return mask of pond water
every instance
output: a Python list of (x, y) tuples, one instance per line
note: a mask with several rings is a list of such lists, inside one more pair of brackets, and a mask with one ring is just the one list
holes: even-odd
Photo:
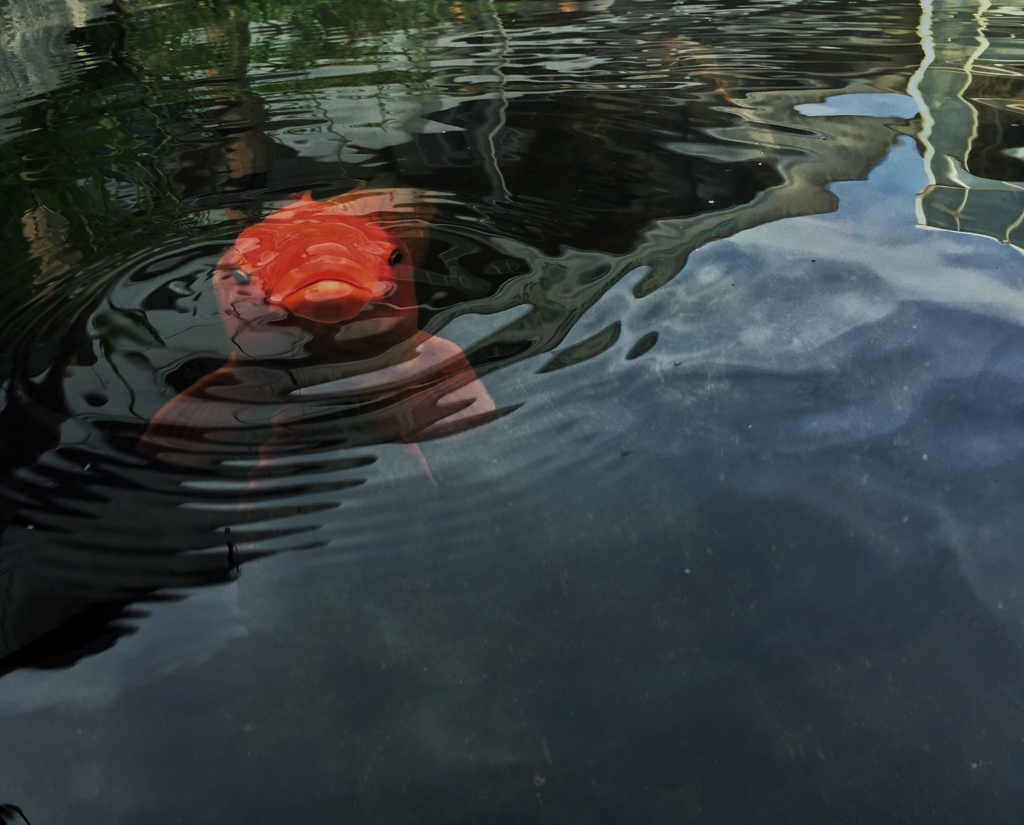
[[(0, 11), (0, 207), (5, 265), (0, 303), (0, 799), (34, 825), (203, 822), (542, 823), (1018, 823), (1024, 815), (1024, 150), (1024, 13), (978, 0), (907, 2), (602, 0), (150, 2), (146, 0), (13, 0)], [(240, 234), (306, 192), (316, 201), (399, 194), (401, 215), (365, 217), (408, 241), (414, 295), (397, 348), (352, 345), (361, 320), (309, 321), (256, 299), (257, 323), (242, 341), (221, 291), (250, 278), (222, 261)], [(479, 407), (437, 405), (434, 373), (403, 378), (410, 345), (450, 355)], [(167, 410), (186, 423), (177, 446), (145, 447)]]

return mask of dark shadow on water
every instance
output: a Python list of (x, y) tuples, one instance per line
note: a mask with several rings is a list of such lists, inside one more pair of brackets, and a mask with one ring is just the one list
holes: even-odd
[(21, 808), (15, 805), (7, 803), (0, 803), (0, 822), (4, 825), (19, 825), (22, 823), (31, 824), (24, 812)]

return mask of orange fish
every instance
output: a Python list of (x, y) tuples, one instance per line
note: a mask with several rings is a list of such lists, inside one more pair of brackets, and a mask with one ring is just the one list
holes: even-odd
[(415, 442), (472, 426), (495, 411), (494, 403), (457, 345), (419, 330), (412, 268), (426, 248), (425, 217), (433, 209), (428, 197), (410, 189), (365, 189), (325, 201), (314, 201), (308, 192), (242, 232), (214, 268), (213, 279), (219, 312), (234, 351), (226, 364), (172, 399), (154, 416), (138, 445), (139, 452), (181, 465), (205, 465), (218, 456), (237, 455), (238, 446), (259, 447), (262, 457), (295, 441), (342, 444), (396, 441), (406, 443), (434, 481)]

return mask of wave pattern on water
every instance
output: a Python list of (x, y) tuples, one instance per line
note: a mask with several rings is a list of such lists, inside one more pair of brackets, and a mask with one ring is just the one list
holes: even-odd
[[(5, 253), (0, 317), (0, 713), (5, 719), (0, 771), (32, 822), (304, 821), (429, 822), (1021, 822), (1024, 730), (1020, 613), (1024, 306), (1020, 260), (1021, 15), (1008, 4), (908, 2), (598, 0), (177, 2), (117, 0), (94, 19), (24, 30), (0, 61), (31, 81), (15, 89), (0, 77), (0, 223)], [(352, 352), (358, 325), (288, 315), (254, 299), (264, 350), (238, 344), (239, 308), (222, 297), (259, 279), (225, 251), (296, 195), (351, 198), (359, 187), (418, 193), (370, 220), (395, 233), (377, 252), (414, 259), (400, 350)], [(452, 367), (407, 378), (421, 346)], [(151, 423), (185, 397), (184, 413), (154, 436)], [(18, 0), (0, 9), (0, 26), (28, 5)], [(39, 7), (92, 9), (91, 3), (50, 0)], [(488, 412), (458, 418), (488, 393)]]
[[(11, 219), (26, 243), (2, 306), (8, 352), (6, 421), (19, 428), (34, 420), (33, 438), (8, 454), (10, 519), (34, 529), (17, 540), (60, 544), (79, 519), (99, 530), (78, 548), (101, 570), (104, 532), (116, 557), (130, 560), (139, 522), (180, 526), (153, 557), (171, 565), (167, 588), (182, 580), (168, 559), (220, 551), (226, 526), (242, 555), (333, 544), (337, 512), (345, 515), (345, 546), (384, 549), (384, 523), (368, 515), (391, 483), (431, 489), (413, 454), (392, 446), (403, 401), (371, 386), (355, 392), (325, 378), (316, 394), (251, 404), (237, 427), (208, 434), (190, 469), (144, 462), (133, 450), (149, 421), (168, 400), (226, 362), (231, 351), (212, 296), (210, 273), (232, 237), (297, 191), (332, 197), (364, 181), (399, 180), (434, 194), (430, 247), (416, 276), (422, 326), (434, 336), (476, 317), (463, 347), (475, 369), (502, 399), (487, 428), (505, 433), (521, 407), (545, 409), (587, 364), (641, 365), (669, 349), (659, 290), (678, 276), (695, 249), (763, 223), (834, 208), (832, 181), (863, 177), (907, 125), (898, 117), (853, 120), (804, 118), (795, 108), (854, 87), (887, 89), (918, 58), (910, 8), (864, 9), (790, 2), (735, 8), (728, 4), (480, 4), (412, 17), (399, 3), (376, 19), (300, 4), (286, 14), (222, 15), (214, 8), (123, 2), (115, 15), (89, 28), (78, 80), (20, 110), (23, 132), (8, 132), (4, 163), (21, 165), (20, 219)], [(566, 421), (527, 438), (516, 496), (538, 511), (546, 484), (564, 472), (583, 477), (597, 466), (619, 469), (612, 438), (581, 435)], [(479, 435), (465, 434), (421, 448), (444, 476), (467, 443), (462, 474), (503, 472), (513, 465), (480, 455)], [(38, 122), (55, 116), (81, 139), (62, 155), (31, 144)], [(711, 314), (728, 293), (723, 280), (680, 283)], [(60, 459), (75, 428), (84, 429), (91, 453), (74, 473)], [(459, 517), (451, 506), (442, 515), (474, 535), (485, 529), (484, 499)], [(288, 441), (274, 441), (282, 409), (297, 423)], [(144, 562), (136, 586), (141, 594), (160, 586)], [(707, 356), (700, 348), (674, 356), (693, 364)], [(124, 495), (145, 499), (125, 510)], [(614, 397), (616, 383), (595, 385)], [(119, 37), (104, 41), (103, 24)]]

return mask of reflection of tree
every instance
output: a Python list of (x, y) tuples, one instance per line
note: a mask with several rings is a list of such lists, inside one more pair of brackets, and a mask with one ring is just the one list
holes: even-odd
[[(416, 30), (459, 14), (440, 0), (412, 0), (408, 2), (365, 3), (360, 0), (246, 0), (210, 0), (198, 3), (165, 3), (160, 0), (120, 0), (114, 5), (125, 14), (133, 51), (142, 57), (147, 79), (162, 82), (193, 79), (214, 65), (227, 77), (232, 53), (241, 54), (240, 44), (228, 37), (209, 42), (202, 34), (211, 29), (224, 29), (232, 20), (260, 26), (260, 37), (244, 44), (244, 59), (247, 64), (287, 71), (308, 68), (327, 60), (351, 61), (373, 56), (378, 38), (395, 32)], [(285, 83), (286, 88), (296, 89), (300, 84)], [(163, 91), (174, 97), (172, 88)]]
[[(252, 66), (274, 71), (275, 90), (302, 89), (303, 77), (278, 79), (277, 74), (313, 65), (317, 61), (370, 53), (374, 37), (398, 29), (422, 27), (446, 15), (445, 4), (428, 0), (381, 4), (287, 0), (241, 2), (166, 3), (126, 0), (114, 4), (116, 15), (73, 34), (80, 53), (94, 56), (76, 78), (18, 113), (18, 127), (0, 148), (0, 179), (8, 181), (6, 208), (23, 226), (30, 260), (19, 260), (8, 272), (9, 285), (0, 308), (4, 320), (0, 342), (7, 353), (14, 337), (31, 327), (35, 336), (60, 335), (103, 287), (101, 283), (81, 284), (83, 274), (70, 268), (66, 261), (122, 259), (153, 244), (155, 225), (165, 240), (192, 235), (221, 218), (238, 218), (242, 213), (212, 214), (205, 209), (209, 194), (237, 192), (258, 184), (251, 176), (265, 173), (276, 147), (262, 130), (267, 112), (248, 78)], [(252, 25), (260, 23), (259, 36), (253, 37)]]
[(40, 272), (37, 283), (46, 284), (66, 274), (75, 262), (78, 256), (69, 248), (67, 237), (68, 222), (64, 217), (42, 204), (24, 213), (21, 220), (23, 234), (29, 245), (29, 254), (39, 262)]

